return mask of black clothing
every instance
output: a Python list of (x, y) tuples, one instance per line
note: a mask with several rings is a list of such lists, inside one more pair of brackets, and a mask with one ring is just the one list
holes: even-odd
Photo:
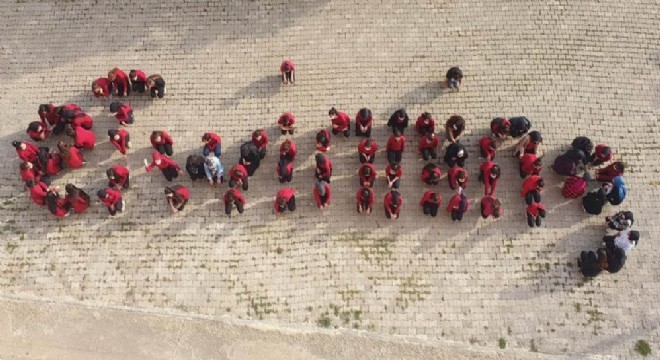
[(625, 264), (627, 257), (622, 249), (616, 248), (612, 250), (610, 249), (606, 249), (607, 258), (608, 266), (606, 270), (611, 273), (615, 273), (622, 269)]
[(526, 117), (522, 116), (514, 117), (508, 119), (511, 125), (510, 130), (510, 136), (514, 138), (518, 138), (524, 135), (529, 131), (531, 127), (531, 123)]
[(186, 170), (191, 178), (192, 181), (206, 179), (205, 171), (204, 166), (204, 157), (197, 155), (192, 155), (187, 158), (186, 166)]
[(588, 214), (597, 215), (601, 214), (603, 207), (605, 203), (605, 192), (601, 189), (597, 189), (599, 190), (592, 191), (588, 193), (584, 196), (582, 200), (582, 204), (584, 209)]
[[(468, 157), (468, 153), (464, 146), (458, 142), (450, 144), (447, 148), (445, 155), (444, 160), (448, 165), (449, 167), (453, 167), (457, 165), (464, 168), (465, 161)], [(458, 158), (458, 153), (462, 150), (464, 155), (460, 158)]]
[(592, 251), (582, 251), (578, 260), (578, 266), (580, 269), (583, 276), (588, 277), (595, 277), (600, 274), (601, 270), (596, 253)]

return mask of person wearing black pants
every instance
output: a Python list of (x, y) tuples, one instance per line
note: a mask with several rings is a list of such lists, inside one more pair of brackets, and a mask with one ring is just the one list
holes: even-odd
[(243, 214), (244, 210), (245, 199), (238, 189), (232, 188), (225, 193), (223, 197), (223, 201), (225, 206), (225, 213), (227, 216), (231, 216), (232, 210), (234, 206), (235, 206), (239, 214)]
[(399, 129), (394, 129), (393, 133), (388, 140), (386, 147), (387, 158), (389, 163), (400, 163), (402, 159), (402, 154), (405, 149), (406, 138), (402, 134)]
[(163, 98), (166, 93), (165, 82), (161, 76), (157, 74), (153, 74), (147, 78), (147, 86), (150, 90), (150, 94), (152, 98)]
[(248, 173), (246, 168), (242, 164), (238, 164), (229, 170), (229, 175), (230, 173), (229, 187), (233, 188), (241, 184), (243, 191), (247, 191), (249, 186), (248, 179)]
[(287, 209), (292, 212), (296, 211), (295, 194), (295, 190), (288, 188), (283, 188), (277, 193), (274, 205), (274, 210), (277, 215), (281, 214), (287, 210)]
[(530, 175), (524, 180), (522, 187), (522, 195), (524, 198), (527, 205), (530, 205), (534, 202), (538, 203), (541, 202), (541, 195), (540, 193), (544, 186), (544, 182), (542, 178), (538, 175)]
[(445, 155), (444, 160), (448, 165), (449, 167), (453, 167), (457, 165), (464, 168), (465, 166), (465, 162), (468, 157), (468, 153), (463, 145), (458, 142), (450, 144), (447, 148)]
[(437, 217), (439, 207), (442, 201), (440, 195), (433, 191), (429, 189), (423, 196), (421, 200), (420, 205), (422, 207), (424, 215), (429, 215), (433, 217)]
[(161, 154), (165, 154), (168, 156), (173, 156), (173, 140), (169, 133), (165, 131), (159, 130), (155, 130), (157, 131), (153, 131), (150, 137), (150, 141), (152, 144), (153, 148), (157, 150)]
[(469, 204), (467, 197), (462, 193), (460, 194), (455, 194), (451, 199), (448, 204), (447, 211), (450, 212), (452, 221), (461, 221), (465, 212), (468, 210)]

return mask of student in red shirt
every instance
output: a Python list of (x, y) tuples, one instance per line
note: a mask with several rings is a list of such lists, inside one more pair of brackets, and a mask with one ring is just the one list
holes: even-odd
[(71, 206), (65, 198), (61, 198), (58, 193), (56, 189), (49, 189), (46, 198), (46, 203), (49, 210), (52, 214), (59, 218), (65, 217), (69, 215), (69, 210)]
[(65, 187), (66, 194), (65, 199), (70, 205), (73, 212), (78, 214), (84, 212), (90, 206), (91, 202), (90, 196), (86, 192), (72, 184), (67, 184)]
[(278, 163), (276, 167), (276, 173), (278, 177), (280, 183), (288, 182), (292, 182), (293, 167), (293, 163), (288, 160), (284, 158), (281, 158)]
[(462, 116), (457, 115), (453, 115), (446, 121), (445, 128), (447, 139), (451, 144), (458, 142), (464, 133), (465, 127), (465, 121)]
[(223, 198), (223, 202), (225, 206), (225, 214), (230, 218), (234, 205), (240, 215), (244, 212), (245, 199), (238, 189), (234, 188), (231, 188), (224, 194)]
[(615, 162), (605, 167), (596, 170), (596, 180), (603, 182), (612, 182), (615, 177), (624, 175), (625, 165), (623, 162)]
[(48, 192), (48, 185), (41, 181), (38, 182), (34, 180), (28, 180), (25, 184), (29, 191), (30, 197), (35, 204), (40, 205), (46, 205), (46, 196)]
[(40, 168), (48, 175), (52, 176), (57, 175), (62, 171), (64, 159), (59, 153), (51, 153), (47, 151), (47, 148), (43, 148), (40, 152), (38, 156), (38, 160)]
[(159, 99), (164, 97), (166, 93), (166, 84), (163, 78), (158, 74), (152, 74), (147, 79), (147, 87), (150, 91), (151, 99), (158, 97)]
[(66, 131), (66, 135), (67, 135), (74, 139), (74, 146), (80, 149), (91, 150), (95, 147), (95, 135), (92, 131), (85, 129), (82, 127), (74, 128), (70, 126), (67, 126)]
[(294, 63), (290, 60), (286, 60), (284, 61), (283, 61), (280, 67), (280, 71), (282, 76), (282, 83), (285, 85), (289, 84), (293, 85), (295, 82), (295, 67)]
[(331, 160), (326, 156), (318, 152), (315, 157), (316, 167), (315, 174), (316, 180), (322, 180), (330, 184), (330, 179), (332, 175), (332, 171), (333, 169)]
[(129, 171), (126, 167), (119, 165), (115, 165), (108, 169), (106, 173), (108, 180), (108, 187), (118, 190), (124, 189), (128, 189), (130, 185)]
[(400, 180), (403, 174), (403, 170), (399, 163), (389, 163), (386, 168), (385, 173), (389, 189), (398, 189), (400, 186)]
[(536, 203), (529, 204), (526, 209), (527, 221), (530, 228), (535, 226), (540, 227), (542, 224), (542, 219), (546, 217), (546, 211), (544, 205), (538, 202), (534, 202)]
[(109, 141), (122, 155), (126, 156), (127, 151), (130, 147), (130, 136), (127, 130), (119, 129), (115, 130), (111, 129), (112, 130), (108, 130)]
[(39, 148), (35, 145), (29, 142), (25, 142), (13, 141), (12, 144), (16, 150), (18, 156), (21, 160), (33, 163), (37, 161), (37, 156), (39, 152)]
[(161, 130), (152, 131), (152, 135), (150, 137), (150, 141), (154, 149), (155, 149), (161, 154), (169, 156), (173, 156), (173, 147), (174, 143), (172, 138), (168, 132)]
[(516, 151), (514, 155), (520, 158), (526, 154), (533, 154), (540, 155), (540, 146), (542, 143), (542, 137), (539, 131), (531, 131), (520, 140), (516, 146)]
[(493, 119), (490, 124), (491, 130), (493, 136), (500, 139), (506, 139), (509, 135), (511, 126), (510, 121), (506, 118), (499, 117)]
[(118, 212), (121, 213), (123, 212), (125, 203), (121, 193), (112, 189), (108, 188), (104, 189), (98, 190), (97, 195), (99, 199), (107, 208), (111, 216), (115, 216)]
[(357, 113), (356, 118), (355, 135), (359, 137), (360, 136), (370, 138), (373, 121), (373, 118), (371, 110), (367, 108), (363, 108)]
[(539, 175), (542, 168), (542, 161), (540, 157), (537, 157), (537, 155), (532, 153), (527, 153), (520, 157), (519, 161), (520, 177), (523, 179), (530, 175)]
[(103, 97), (109, 97), (113, 93), (114, 87), (112, 82), (107, 78), (103, 77), (99, 78), (92, 82), (92, 92), (96, 98)]
[(119, 124), (124, 126), (128, 124), (133, 124), (134, 122), (133, 111), (132, 107), (128, 104), (122, 103), (116, 101), (111, 103), (109, 107), (109, 111), (113, 114), (119, 123)]
[(371, 215), (372, 208), (374, 201), (375, 196), (373, 190), (368, 187), (362, 187), (356, 192), (357, 210), (358, 214), (366, 213), (367, 215)]
[(267, 147), (269, 140), (266, 133), (264, 129), (257, 129), (259, 130), (255, 130), (252, 134), (252, 141), (255, 146), (259, 149), (260, 158), (263, 159), (265, 158)]
[(418, 147), (418, 151), (421, 155), (423, 160), (427, 162), (430, 158), (437, 159), (437, 148), (439, 144), (439, 139), (433, 132), (429, 132), (420, 138)]
[(469, 202), (466, 196), (462, 193), (460, 194), (455, 194), (450, 200), (447, 209), (448, 212), (450, 212), (452, 221), (461, 221), (464, 215), (467, 211), (469, 207)]
[(147, 77), (145, 73), (141, 70), (132, 69), (129, 73), (129, 79), (131, 83), (131, 87), (132, 91), (141, 93), (145, 93), (146, 89), (147, 81)]
[(50, 177), (46, 175), (40, 170), (32, 163), (24, 161), (20, 165), (20, 175), (23, 182), (25, 182), (29, 180), (33, 180), (37, 183), (41, 181), (50, 186), (51, 182)]
[(85, 113), (81, 110), (77, 111), (69, 110), (64, 110), (61, 117), (65, 123), (75, 129), (81, 127), (87, 130), (91, 130), (93, 126), (93, 119), (89, 115)]
[(280, 159), (285, 159), (291, 162), (293, 162), (294, 161), (297, 154), (297, 150), (296, 145), (294, 141), (289, 139), (287, 139), (281, 144), (280, 149)]
[(295, 127), (295, 116), (291, 113), (283, 113), (278, 120), (278, 125), (280, 128), (282, 135), (286, 135), (287, 133), (292, 135), (294, 133)]
[(281, 214), (288, 209), (291, 213), (296, 210), (295, 195), (295, 190), (290, 188), (281, 188), (278, 192), (275, 199), (274, 206), (274, 210), (277, 215)]
[(323, 180), (319, 180), (314, 188), (313, 193), (314, 198), (319, 209), (322, 210), (327, 207), (330, 206), (331, 202), (332, 195), (332, 191), (329, 184)]
[(433, 163), (429, 163), (424, 166), (422, 170), (421, 176), (421, 180), (424, 184), (429, 185), (438, 185), (442, 172), (438, 166)]
[(492, 161), (488, 161), (483, 163), (480, 168), (479, 180), (483, 183), (485, 192), (485, 196), (492, 196), (495, 192), (501, 173), (500, 167)]
[(131, 89), (129, 85), (129, 81), (128, 77), (123, 71), (118, 68), (114, 68), (108, 73), (107, 77), (113, 84), (114, 88), (116, 91), (116, 95), (120, 97), (128, 96)]
[(79, 149), (61, 141), (57, 144), (58, 150), (63, 160), (66, 164), (68, 168), (72, 169), (76, 169), (81, 167), (85, 165), (86, 163), (82, 154)]
[(328, 130), (322, 129), (316, 135), (316, 150), (322, 152), (327, 152), (330, 148), (330, 133)]
[(479, 144), (481, 156), (487, 161), (492, 161), (495, 157), (498, 144), (497, 140), (494, 138), (489, 136), (485, 136), (480, 139)]
[(389, 163), (395, 162), (400, 163), (402, 159), (402, 154), (405, 149), (406, 138), (402, 134), (398, 129), (394, 129), (393, 133), (388, 140), (386, 147), (387, 157)]
[(162, 172), (166, 179), (171, 182), (174, 178), (178, 177), (178, 174), (184, 172), (182, 170), (176, 162), (165, 155), (161, 155), (158, 151), (154, 151), (152, 155), (152, 162), (150, 165), (147, 159), (144, 159), (144, 164), (147, 172), (149, 172), (155, 167), (159, 168)]
[(359, 183), (361, 187), (367, 187), (372, 188), (376, 178), (376, 170), (373, 164), (367, 163), (361, 165), (358, 171), (359, 179)]
[(388, 121), (387, 126), (392, 128), (393, 134), (396, 129), (402, 136), (407, 128), (409, 122), (409, 118), (407, 112), (402, 108), (397, 110), (393, 113)]
[(375, 140), (369, 139), (363, 139), (358, 146), (358, 150), (360, 163), (364, 164), (364, 163), (368, 162), (373, 164), (375, 160), (375, 155), (378, 149), (378, 145)]
[(481, 213), (483, 218), (485, 219), (491, 216), (497, 220), (502, 214), (501, 202), (494, 196), (484, 196), (481, 201)]
[(384, 198), (384, 206), (385, 214), (386, 218), (393, 220), (393, 221), (399, 218), (400, 213), (403, 203), (403, 198), (397, 190), (392, 190), (386, 194)]
[(350, 117), (346, 113), (338, 111), (333, 107), (329, 110), (328, 114), (330, 118), (332, 125), (332, 134), (336, 136), (340, 133), (343, 133), (346, 138), (348, 138), (350, 133)]
[(240, 185), (244, 191), (247, 191), (249, 186), (248, 179), (248, 171), (242, 164), (238, 164), (231, 168), (229, 174), (230, 174), (229, 187), (233, 188)]
[(435, 127), (435, 120), (430, 113), (424, 111), (418, 118), (416, 122), (416, 126), (415, 127), (418, 134), (422, 137), (429, 133), (434, 133)]
[(30, 123), (26, 131), (27, 135), (33, 140), (38, 142), (47, 139), (50, 135), (50, 131), (47, 125), (43, 122), (35, 121)]
[(188, 201), (190, 194), (188, 188), (182, 185), (176, 185), (169, 187), (165, 187), (164, 192), (172, 213), (184, 210), (184, 208)]
[(456, 192), (460, 193), (466, 188), (469, 176), (466, 170), (460, 167), (454, 167), (449, 169), (448, 174), (448, 180), (450, 188)]
[(591, 155), (590, 160), (591, 165), (598, 166), (608, 162), (612, 160), (613, 156), (611, 148), (605, 144), (598, 144), (595, 148), (595, 152)]
[(53, 134), (57, 135), (61, 134), (64, 130), (65, 125), (58, 113), (58, 108), (53, 104), (41, 104), (38, 109), (38, 113), (40, 117), (42, 123), (46, 124), (51, 128)]
[(437, 217), (438, 210), (442, 202), (442, 196), (431, 190), (428, 190), (423, 196), (420, 202), (420, 206), (422, 207), (424, 215), (429, 215), (433, 217)]
[(218, 159), (221, 155), (221, 140), (220, 136), (215, 133), (208, 132), (202, 135), (202, 141), (204, 144), (203, 150), (203, 154), (206, 158), (212, 151)]
[(540, 192), (544, 186), (544, 182), (542, 178), (538, 175), (529, 175), (525, 180), (522, 185), (522, 190), (521, 194), (525, 201), (527, 205), (531, 205), (534, 202), (541, 203), (541, 197)]

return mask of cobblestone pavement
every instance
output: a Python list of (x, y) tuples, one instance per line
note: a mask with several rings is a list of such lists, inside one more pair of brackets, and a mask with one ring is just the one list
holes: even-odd
[[(0, 2), (0, 109), (0, 151), (8, 160), (0, 164), (1, 230), (0, 293), (136, 307), (174, 309), (209, 315), (363, 329), (380, 333), (445, 339), (496, 347), (500, 338), (510, 347), (555, 354), (599, 354), (633, 358), (635, 341), (648, 340), (656, 354), (660, 349), (659, 265), (657, 248), (660, 156), (658, 141), (660, 96), (660, 9), (655, 1), (408, 1), (399, 3), (387, 1), (152, 1), (17, 1)], [(497, 193), (506, 211), (500, 220), (482, 220), (477, 212), (481, 191), (476, 179), (479, 160), (476, 144), (493, 116), (526, 114), (543, 134), (547, 157), (553, 158), (579, 134), (613, 145), (615, 157), (629, 163), (629, 196), (621, 208), (633, 210), (642, 239), (621, 273), (584, 281), (574, 261), (580, 250), (596, 248), (604, 230), (602, 217), (587, 217), (576, 202), (560, 197), (561, 178), (545, 170), (547, 188), (543, 195), (550, 215), (543, 227), (530, 230), (526, 225), (517, 168), (509, 141), (497, 156), (504, 171)], [(386, 189), (382, 180), (376, 187), (378, 201), (370, 218), (354, 216), (358, 139), (333, 139), (333, 206), (322, 214), (311, 204), (314, 133), (329, 124), (326, 113), (332, 105), (354, 116), (363, 105), (372, 109), (376, 119), (375, 139), (384, 147), (388, 131), (384, 125), (392, 110), (405, 106), (412, 118), (428, 110), (441, 122), (455, 112), (467, 118), (468, 171), (473, 175), (467, 190), (473, 205), (462, 223), (453, 225), (445, 213), (434, 219), (423, 217), (417, 204), (424, 190), (418, 179), (423, 163), (416, 160), (414, 135), (404, 156), (403, 211), (399, 222), (386, 221), (379, 206)], [(21, 184), (11, 140), (24, 139), (27, 122), (37, 120), (37, 105), (46, 101), (78, 103), (94, 117), (98, 144), (84, 169), (66, 173), (55, 181), (61, 186), (71, 181), (93, 193), (104, 184), (104, 171), (112, 164), (124, 162), (103, 136), (117, 123), (107, 112), (107, 101), (90, 98), (89, 83), (115, 66), (162, 74), (168, 83), (168, 96), (160, 101), (131, 96), (137, 123), (130, 126), (134, 146), (129, 156), (133, 185), (126, 195), (128, 212), (113, 220), (97, 202), (86, 214), (55, 221), (46, 209), (33, 207)], [(207, 131), (218, 131), (223, 140), (223, 164), (230, 168), (238, 158), (238, 147), (258, 126), (267, 128), (273, 146), (246, 194), (249, 204), (244, 215), (225, 218), (218, 197), (228, 186), (214, 189), (181, 176), (176, 182), (192, 187), (192, 199), (184, 212), (171, 216), (164, 204), (162, 175), (145, 172), (140, 162), (151, 153), (148, 136), (153, 129), (168, 129), (176, 141), (174, 158), (182, 165), (187, 155), (201, 150), (200, 136)], [(299, 191), (299, 211), (277, 219), (270, 210), (278, 185), (273, 176), (275, 147), (283, 140), (273, 128), (278, 116), (287, 110), (297, 115), (299, 153), (292, 186)], [(439, 82), (446, 68), (460, 64), (466, 75), (461, 93), (444, 93)], [(297, 85), (288, 88), (278, 84), (278, 65), (288, 57), (297, 64)], [(446, 201), (451, 193), (443, 180), (440, 190)], [(384, 170), (384, 153), (378, 154), (377, 167)]]

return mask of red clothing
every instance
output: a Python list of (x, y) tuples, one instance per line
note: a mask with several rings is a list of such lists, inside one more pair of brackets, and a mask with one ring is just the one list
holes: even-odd
[(537, 182), (542, 179), (539, 175), (532, 175), (527, 177), (524, 181), (522, 185), (522, 190), (521, 194), (523, 198), (524, 197), (530, 192), (534, 191), (538, 191), (537, 186)]
[(88, 130), (92, 129), (93, 125), (93, 119), (87, 114), (83, 112), (78, 112), (75, 117), (71, 122), (71, 124), (72, 128), (76, 129), (80, 127), (84, 128), (84, 129)]
[(282, 72), (286, 72), (285, 66), (286, 68), (287, 64), (290, 68), (289, 72), (290, 71), (295, 71), (295, 67), (293, 62), (290, 60), (287, 60), (283, 61), (280, 67), (280, 71)]
[[(420, 202), (420, 206), (423, 207), (425, 203), (433, 203), (433, 200), (432, 202), (431, 197), (435, 192), (431, 190), (425, 192)], [(440, 206), (442, 202), (442, 198), (440, 194), (436, 194), (438, 199), (436, 203), (439, 207)]]
[(118, 191), (114, 190), (110, 188), (105, 189), (107, 195), (108, 196), (104, 198), (100, 198), (101, 203), (102, 201), (109, 209), (112, 205), (113, 206), (122, 201), (122, 194)]
[(117, 130), (116, 133), (119, 137), (119, 140), (115, 140), (113, 136), (109, 139), (113, 146), (114, 145), (121, 154), (126, 155), (127, 147), (127, 143), (126, 139), (129, 134), (128, 131), (124, 130)]
[(405, 149), (406, 138), (402, 134), (400, 137), (400, 141), (397, 141), (393, 134), (388, 139), (386, 147), (387, 152), (388, 151), (404, 151)]
[(505, 131), (506, 127), (510, 129), (510, 121), (506, 118), (505, 118), (500, 122), (494, 122), (496, 121), (491, 122), (491, 132), (495, 135), (501, 137), (502, 137), (508, 134)]
[(543, 204), (539, 203), (531, 203), (533, 204), (527, 206), (526, 211), (527, 214), (529, 214), (534, 217), (538, 217), (539, 215), (539, 211), (541, 210), (545, 211), (545, 208)]
[(280, 213), (280, 210), (278, 204), (278, 199), (283, 198), (285, 202), (289, 202), (291, 199), (295, 194), (295, 190), (288, 188), (281, 188), (283, 189), (279, 190), (276, 196), (274, 204), (274, 208), (276, 213)]
[[(293, 114), (291, 113), (285, 113), (281, 115), (278, 121), (278, 124), (284, 126), (290, 126), (295, 124), (295, 118)], [(287, 118), (288, 116), (288, 121), (286, 124), (284, 120), (286, 116)]]
[(325, 136), (326, 140), (325, 144), (322, 144), (317, 141), (316, 146), (316, 150), (322, 152), (327, 152), (327, 151), (330, 146), (330, 131), (324, 129), (318, 132), (323, 134)]
[(62, 166), (61, 165), (63, 160), (60, 154), (55, 154), (51, 156), (50, 156), (47, 162), (45, 172), (49, 175), (55, 175), (59, 174), (62, 170)]
[[(287, 177), (291, 175), (293, 171), (293, 162), (287, 161), (286, 164), (286, 168), (285, 173)], [(275, 170), (279, 177), (282, 173), (281, 169), (279, 161), (278, 164), (276, 166), (276, 170)]]
[(184, 200), (188, 200), (190, 196), (190, 193), (187, 187), (181, 185), (177, 185), (173, 187), (175, 193), (182, 197)]
[(326, 155), (325, 158), (325, 163), (319, 167), (318, 163), (316, 166), (316, 170), (317, 178), (329, 178), (332, 176), (332, 172), (333, 168), (331, 160)]
[(485, 196), (492, 196), (495, 192), (498, 182), (498, 178), (493, 178), (489, 175), (491, 170), (496, 164), (492, 161), (487, 161), (482, 164), (480, 168), (482, 179), (483, 184), (485, 189)]
[(150, 137), (150, 143), (151, 141), (153, 147), (156, 148), (160, 145), (169, 144), (173, 146), (174, 144), (173, 140), (170, 135), (166, 132), (164, 131), (160, 131), (160, 137), (161, 137), (160, 141), (156, 141), (154, 136), (153, 133)]
[(39, 124), (41, 129), (37, 131), (34, 131), (29, 128), (25, 131), (31, 139), (35, 141), (41, 141), (49, 137), (50, 133), (50, 131), (48, 128), (47, 124), (44, 122), (33, 122)]
[(429, 141), (426, 136), (422, 136), (420, 139), (418, 147), (418, 151), (421, 153), (423, 149), (432, 149), (437, 148), (439, 144), (439, 140), (438, 136), (435, 136), (433, 140)]
[(368, 118), (363, 118), (360, 112), (359, 111), (355, 118), (356, 120), (356, 126), (361, 126), (365, 128), (365, 131), (369, 129), (372, 125), (373, 117), (371, 114)]
[(491, 149), (490, 146), (491, 139), (489, 136), (485, 136), (480, 139), (479, 143), (479, 147), (480, 147), (482, 153), (486, 155), (486, 159), (488, 160), (492, 160), (494, 159), (496, 154), (496, 150)]
[(438, 177), (442, 176), (442, 172), (440, 168), (436, 166), (432, 170), (428, 168), (423, 168), (421, 175), (421, 181), (426, 184), (430, 184), (431, 177), (433, 173), (437, 173)]
[(128, 179), (129, 177), (129, 170), (125, 167), (120, 165), (116, 165), (112, 167), (112, 168), (115, 174), (114, 179), (109, 180), (112, 186), (116, 186), (122, 188)]
[(581, 177), (577, 176), (572, 176), (565, 180), (562, 190), (562, 196), (572, 199), (580, 197), (583, 195), (587, 188), (587, 183), (585, 179)]
[(67, 160), (66, 158), (66, 163), (68, 168), (75, 169), (79, 168), (83, 166), (84, 160), (83, 156), (79, 149), (74, 147), (70, 147), (68, 150), (69, 152), (69, 156)]
[(391, 179), (396, 177), (400, 179), (402, 177), (403, 173), (403, 168), (400, 166), (395, 172), (392, 168), (390, 164), (389, 163), (386, 167), (386, 175), (391, 181)]
[[(486, 218), (495, 215), (495, 210), (492, 204), (491, 203), (491, 199), (496, 198), (493, 196), (486, 196), (482, 198), (481, 203), (481, 208), (482, 216)], [(499, 217), (502, 215), (503, 211), (501, 205), (498, 210), (497, 215)]]
[(77, 113), (83, 112), (81, 108), (78, 104), (74, 104), (70, 103), (68, 104), (64, 104), (61, 106), (62, 110), (62, 112), (67, 111), (71, 111), (75, 113), (73, 114), (79, 114)]
[(333, 129), (334, 129), (341, 132), (349, 128), (350, 124), (350, 118), (346, 113), (342, 112), (338, 112), (335, 117), (331, 120)]
[[(237, 181), (247, 178), (248, 174), (247, 170), (246, 169), (243, 165), (239, 164), (238, 164), (231, 168), (229, 173), (232, 180)], [(242, 176), (238, 176), (237, 171), (239, 171), (243, 174)]]
[(447, 210), (448, 212), (455, 211), (460, 211), (460, 204), (462, 199), (465, 199), (465, 207), (462, 212), (464, 213), (468, 210), (469, 206), (469, 202), (465, 196), (460, 194), (457, 194), (453, 195), (448, 204)]
[(424, 116), (420, 115), (417, 120), (415, 126), (416, 130), (418, 133), (422, 133), (421, 129), (422, 130), (423, 130), (427, 133), (433, 133), (435, 130), (435, 120), (431, 117), (427, 123), (424, 122)]
[(361, 154), (366, 155), (365, 157), (369, 158), (373, 156), (374, 156), (378, 149), (378, 145), (376, 141), (372, 140), (371, 145), (371, 147), (367, 150), (365, 145), (368, 139), (364, 139), (359, 143), (358, 148), (358, 152)]
[(75, 128), (75, 141), (74, 145), (78, 148), (81, 148), (87, 150), (92, 150), (95, 145), (95, 135), (93, 132), (82, 127)]
[[(469, 179), (469, 174), (462, 168), (458, 166), (457, 166), (450, 168), (448, 172), (448, 177), (450, 185), (451, 190), (456, 190), (459, 186), (463, 189), (466, 189), (467, 183)], [(458, 181), (458, 175), (461, 171), (465, 173), (465, 177), (463, 181), (461, 182)]]
[(58, 195), (56, 202), (55, 212), (52, 214), (59, 218), (63, 218), (64, 217), (68, 214), (68, 209), (67, 211), (66, 207), (68, 204), (68, 200), (65, 198), (59, 198), (59, 196)]
[(39, 151), (39, 148), (35, 145), (31, 143), (27, 142), (21, 142), (26, 145), (26, 148), (23, 150), (19, 148), (16, 148), (17, 153), (19, 158), (24, 161), (31, 162), (36, 162), (37, 160), (37, 155)]
[[(332, 191), (329, 184), (325, 183), (326, 200), (325, 205), (330, 205), (332, 196)], [(320, 196), (318, 187), (314, 186), (313, 194), (317, 205), (318, 206), (324, 205), (321, 200), (321, 196)]]
[(44, 112), (38, 111), (38, 113), (42, 122), (48, 122), (49, 125), (53, 126), (57, 124), (61, 121), (59, 116), (56, 111), (56, 106), (52, 104), (48, 104), (48, 112)]
[[(360, 186), (365, 186), (365, 182), (369, 183), (368, 187), (373, 187), (374, 181), (376, 177), (376, 170), (373, 164), (367, 163), (366, 163), (360, 167), (359, 176), (360, 182)], [(371, 175), (367, 178), (364, 174), (364, 169), (366, 168), (370, 168), (371, 170)]]
[(209, 149), (211, 151), (209, 152), (214, 152), (216, 147), (221, 146), (221, 140), (220, 136), (214, 133), (208, 133), (209, 135), (209, 139), (208, 143), (205, 143), (205, 147)]
[(114, 70), (116, 77), (112, 83), (113, 83), (116, 90), (118, 91), (120, 83), (121, 84), (123, 84), (124, 88), (124, 92), (128, 92), (129, 90), (129, 79), (127, 75), (121, 70), (117, 68), (114, 69)]
[(46, 203), (46, 198), (48, 191), (48, 187), (45, 183), (41, 182), (40, 182), (36, 184), (36, 185), (29, 189), (30, 196), (34, 203), (38, 205), (45, 205)]
[(228, 192), (224, 194), (223, 198), (223, 202), (226, 204), (228, 201), (228, 195), (230, 192), (234, 195), (236, 203), (246, 204), (245, 203), (245, 199), (244, 197), (238, 189), (234, 188), (228, 191)]
[(133, 81), (146, 83), (147, 81), (147, 77), (145, 73), (141, 70), (137, 70), (136, 68), (135, 73), (135, 80), (131, 80)]
[(36, 168), (37, 167), (32, 167), (32, 168), (24, 170), (20, 170), (20, 175), (22, 179), (23, 183), (29, 180), (35, 180), (35, 182), (39, 182), (41, 176), (39, 172)]
[(131, 106), (128, 104), (123, 104), (123, 102), (115, 115), (115, 117), (120, 124), (125, 125), (129, 120), (129, 119), (132, 115), (133, 110)]
[[(362, 189), (358, 189), (357, 193), (356, 194), (356, 200), (358, 204), (362, 204), (363, 203), (365, 199), (362, 196)], [(370, 193), (368, 204), (369, 209), (370, 208), (373, 206), (375, 195), (372, 189), (370, 188), (368, 188)], [(365, 210), (367, 209), (362, 209)]]
[(398, 203), (393, 203), (392, 194), (392, 192), (389, 192), (385, 195), (384, 200), (384, 207), (387, 212), (398, 216), (400, 212), (403, 202), (403, 197), (399, 195), (398, 199)]
[(604, 155), (603, 152), (608, 146), (605, 144), (598, 144), (595, 149), (595, 160), (600, 161), (598, 162), (604, 163), (610, 161), (613, 157), (613, 153), (610, 151), (608, 155)]
[[(178, 171), (182, 170), (177, 163), (166, 155), (162, 155), (155, 150), (152, 155), (152, 163), (146, 167), (146, 171), (149, 172), (155, 167), (161, 170), (163, 170), (169, 167), (174, 167)], [(156, 164), (156, 160), (161, 160), (160, 165)]]
[(102, 91), (101, 93), (94, 92), (94, 96), (97, 98), (102, 97), (107, 97), (111, 95), (110, 90), (109, 91), (111, 82), (107, 79), (107, 78), (103, 77), (95, 80), (95, 83), (98, 84)]
[(541, 170), (541, 166), (535, 166), (534, 163), (538, 158), (536, 154), (526, 153), (520, 158), (519, 163), (521, 172), (522, 172), (528, 175), (539, 175)]
[(531, 141), (531, 137), (530, 139), (529, 137), (527, 143), (524, 148), (524, 153), (530, 153), (535, 154), (539, 145), (538, 143), (533, 143), (535, 142)]
[(65, 198), (70, 204), (73, 209), (75, 213), (81, 213), (85, 211), (90, 205), (89, 201), (87, 201), (80, 193), (76, 198), (72, 198), (68, 193)]
[(603, 168), (596, 170), (596, 178), (598, 181), (607, 182), (612, 182), (613, 178), (619, 176), (623, 175), (623, 171), (615, 169), (615, 164), (617, 163), (613, 163)]
[(257, 139), (257, 138), (253, 133), (252, 140), (253, 144), (255, 144), (260, 150), (264, 148), (268, 145), (269, 141), (269, 140), (265, 131), (264, 130), (260, 130), (259, 134), (260, 132), (261, 139)]
[(294, 141), (292, 139), (290, 142), (290, 147), (288, 151), (289, 152), (285, 151), (284, 146), (284, 142), (280, 147), (280, 158), (285, 158), (291, 161), (292, 162), (294, 161), (297, 154), (297, 149)]

